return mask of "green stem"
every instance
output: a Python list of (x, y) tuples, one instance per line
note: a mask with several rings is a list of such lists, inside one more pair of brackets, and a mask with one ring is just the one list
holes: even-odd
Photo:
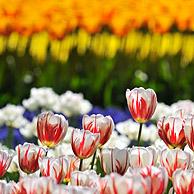
[(11, 127), (7, 127), (7, 131), (8, 133), (7, 137), (5, 141), (5, 145), (9, 148), (12, 148), (13, 138), (13, 128)]
[(83, 159), (80, 159), (79, 171), (83, 170), (82, 169)]
[(138, 146), (140, 146), (140, 141), (142, 129), (143, 123), (140, 123), (138, 137)]
[(97, 150), (96, 150), (93, 155), (93, 156), (91, 164), (91, 171), (93, 168), (96, 157)]

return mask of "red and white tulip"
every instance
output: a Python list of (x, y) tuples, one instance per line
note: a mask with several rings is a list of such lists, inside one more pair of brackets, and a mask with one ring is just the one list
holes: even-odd
[(68, 126), (68, 122), (63, 115), (55, 114), (51, 112), (43, 112), (38, 116), (37, 127), (37, 132), (38, 138), (42, 144), (50, 148), (52, 148), (59, 144), (61, 140), (63, 140), (66, 134)]
[(100, 138), (100, 134), (98, 133), (93, 133), (87, 130), (74, 129), (72, 133), (71, 143), (72, 149), (75, 155), (81, 159), (89, 158), (89, 157), (93, 155), (97, 148), (98, 147)]
[(100, 155), (101, 155), (100, 159), (102, 168), (105, 173), (108, 174), (112, 173), (113, 172), (117, 172), (119, 174), (123, 175), (127, 170), (129, 166), (129, 154), (127, 149), (109, 148), (110, 149), (107, 148), (103, 149), (102, 148)]
[(180, 169), (176, 170), (173, 174), (173, 179), (172, 177), (173, 182), (173, 186), (176, 193), (177, 194), (193, 194), (194, 192), (194, 171), (192, 170), (185, 170)]
[(194, 117), (190, 117), (186, 119), (185, 120), (185, 126), (184, 131), (186, 139), (186, 141), (190, 148), (191, 149), (194, 151)]
[(184, 170), (190, 167), (191, 165), (191, 155), (188, 153), (180, 149), (164, 149), (161, 153), (160, 161), (161, 165), (165, 167), (168, 173), (168, 176), (171, 178), (174, 171), (178, 169), (179, 168), (183, 170)]
[(59, 183), (63, 181), (67, 173), (68, 167), (68, 162), (62, 155), (61, 157), (55, 158), (48, 158), (50, 157), (40, 158), (39, 161), (39, 165), (42, 176), (49, 176), (54, 179), (56, 183)]
[(22, 145), (18, 145), (16, 148), (17, 153), (18, 157), (18, 162), (21, 169), (23, 171), (28, 174), (36, 172), (39, 168), (38, 162), (39, 158), (43, 157), (47, 154), (46, 153), (45, 149), (42, 148), (36, 145), (29, 143), (25, 143)]
[(151, 188), (150, 179), (149, 177), (145, 178), (144, 178), (140, 175), (135, 175), (131, 177), (126, 177), (115, 173), (111, 173), (113, 174), (107, 175), (103, 178), (101, 178), (100, 183), (100, 193), (103, 194), (121, 194), (119, 193), (126, 194), (150, 194), (151, 192)]
[(109, 139), (112, 133), (112, 131), (114, 128), (114, 123), (111, 117), (109, 116), (104, 116), (100, 114), (94, 115), (94, 114), (90, 116), (88, 115), (84, 115), (83, 118), (82, 122), (83, 128), (84, 130), (88, 130), (93, 133), (100, 133), (100, 139), (99, 146), (101, 146), (105, 144)]
[(171, 116), (167, 117), (163, 116), (157, 123), (158, 133), (160, 137), (165, 143), (169, 148), (173, 148), (177, 147), (182, 148), (185, 146), (186, 142), (184, 131), (185, 123), (183, 119), (179, 117), (177, 117)]
[(155, 165), (157, 158), (157, 154), (156, 150), (152, 147), (151, 146), (146, 148), (144, 147), (135, 147), (135, 146), (130, 149), (130, 157), (129, 155), (130, 161), (130, 166), (133, 168), (139, 168), (148, 166)]
[(168, 182), (168, 174), (165, 168), (164, 167), (160, 167), (158, 168), (154, 166), (146, 166), (148, 167), (141, 168), (139, 172), (144, 178), (149, 177), (151, 178), (151, 194), (161, 194), (165, 192), (167, 188)]
[(127, 89), (126, 93), (126, 97), (129, 110), (132, 116), (135, 121), (140, 123), (144, 123), (151, 119), (151, 118), (155, 111), (157, 104), (157, 97), (155, 92), (151, 89), (145, 89), (141, 87), (139, 88), (135, 88), (132, 90)]
[(0, 177), (3, 177), (7, 171), (7, 170), (9, 167), (11, 163), (13, 157), (6, 151), (0, 151)]

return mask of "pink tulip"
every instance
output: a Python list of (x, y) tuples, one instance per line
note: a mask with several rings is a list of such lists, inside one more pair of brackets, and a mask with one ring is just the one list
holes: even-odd
[(12, 156), (5, 151), (0, 151), (0, 177), (3, 177), (5, 174), (10, 165), (12, 160)]

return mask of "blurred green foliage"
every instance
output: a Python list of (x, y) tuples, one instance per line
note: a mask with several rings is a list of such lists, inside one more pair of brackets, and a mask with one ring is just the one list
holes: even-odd
[(159, 101), (163, 101), (168, 104), (179, 99), (185, 99), (187, 98), (194, 99), (194, 92), (192, 89), (192, 85), (194, 82), (194, 65), (190, 64), (184, 67), (181, 65), (179, 56), (173, 57), (167, 57), (159, 59), (145, 59), (143, 61), (132, 55), (125, 55), (122, 53), (118, 53), (113, 59), (101, 58), (88, 51), (84, 56), (80, 56), (73, 50), (67, 63), (63, 64), (53, 60), (49, 55), (45, 62), (41, 64), (34, 60), (27, 54), (23, 56), (19, 56), (14, 53), (7, 52), (0, 56), (0, 106), (3, 106), (8, 103), (21, 103), (23, 98), (29, 98), (31, 87), (42, 87), (44, 86), (51, 87), (59, 94), (63, 93), (67, 90), (71, 90), (75, 92), (82, 92), (86, 99), (90, 100), (95, 105), (107, 106), (111, 105), (126, 106), (125, 93), (126, 89), (140, 86), (153, 88), (157, 93)]

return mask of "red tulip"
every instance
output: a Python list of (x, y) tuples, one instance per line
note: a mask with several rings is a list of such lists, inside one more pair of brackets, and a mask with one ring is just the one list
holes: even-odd
[(100, 133), (100, 146), (105, 144), (109, 139), (112, 133), (112, 131), (114, 127), (114, 123), (111, 117), (109, 116), (104, 116), (100, 114), (94, 115), (94, 114), (90, 116), (84, 114), (82, 122), (83, 128), (84, 130), (88, 130), (93, 133)]
[(28, 174), (36, 172), (39, 168), (38, 162), (39, 158), (44, 156), (46, 155), (46, 151), (42, 148), (33, 144), (27, 143), (22, 144), (24, 145), (19, 145), (16, 147), (18, 158), (19, 165), (22, 170), (23, 171)]
[(5, 151), (0, 151), (0, 177), (3, 177), (10, 165), (12, 160), (12, 156)]
[(38, 138), (42, 144), (48, 147), (52, 148), (56, 146), (61, 140), (63, 140), (66, 134), (68, 126), (68, 122), (65, 118), (64, 116), (52, 113), (53, 112), (43, 112), (45, 113), (41, 113), (38, 117), (37, 126), (37, 130)]
[(72, 137), (71, 141), (72, 149), (75, 155), (81, 159), (89, 158), (89, 157), (93, 155), (96, 150), (98, 145), (99, 145), (100, 135), (99, 133), (94, 133), (96, 134), (89, 132), (91, 131), (86, 130), (74, 129), (72, 133)]
[(160, 161), (161, 165), (165, 167), (168, 173), (168, 176), (171, 178), (174, 171), (179, 168), (184, 169), (182, 170), (189, 168), (191, 164), (191, 155), (189, 153), (182, 151), (184, 150), (176, 149), (165, 149), (161, 152)]
[(162, 117), (158, 122), (157, 127), (158, 129), (158, 133), (160, 137), (165, 143), (169, 148), (173, 148), (177, 147), (182, 148), (185, 146), (186, 142), (184, 131), (184, 129), (185, 123), (184, 125), (184, 120), (178, 117), (170, 116), (168, 117)]
[(127, 101), (129, 110), (132, 116), (135, 121), (140, 123), (144, 123), (151, 119), (152, 115), (153, 115), (157, 105), (157, 97), (153, 89), (145, 89), (141, 87), (139, 88), (135, 88), (132, 90), (127, 89), (126, 94)]

